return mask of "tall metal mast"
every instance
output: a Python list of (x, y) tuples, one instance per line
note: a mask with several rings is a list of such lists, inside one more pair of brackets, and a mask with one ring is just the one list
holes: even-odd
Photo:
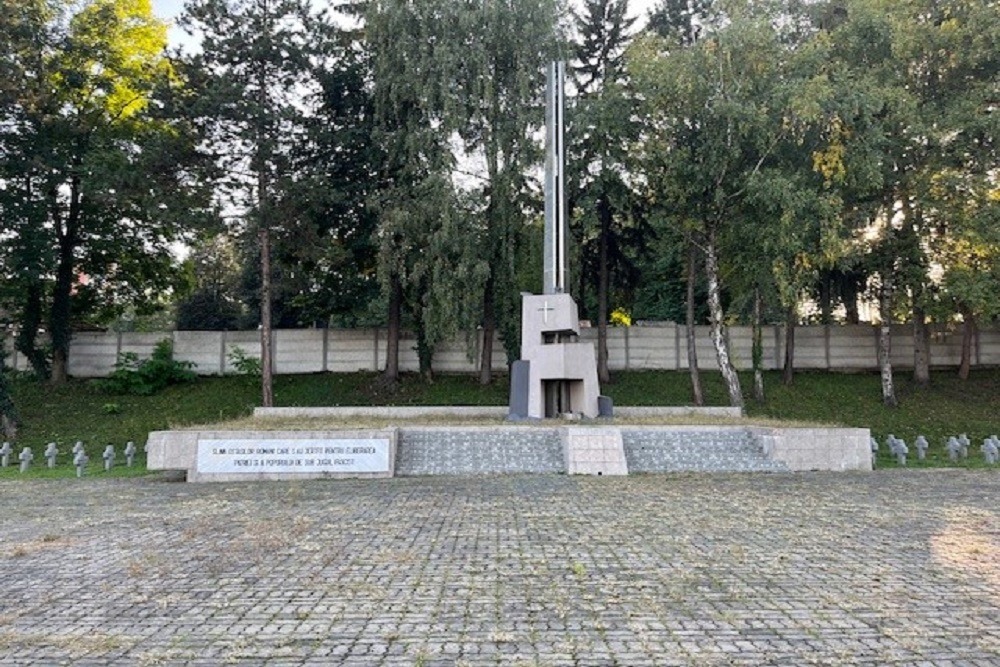
[(555, 294), (568, 292), (568, 223), (566, 213), (564, 127), (564, 94), (565, 62), (551, 62), (548, 68), (546, 94), (546, 151), (545, 174), (545, 226), (544, 239), (543, 294)]

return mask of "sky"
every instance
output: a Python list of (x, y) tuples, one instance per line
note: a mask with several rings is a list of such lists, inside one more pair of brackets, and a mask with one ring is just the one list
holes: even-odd
[[(154, 14), (163, 19), (172, 20), (183, 10), (184, 0), (152, 0)], [(631, 0), (629, 4), (632, 15), (645, 15), (651, 7), (655, 4), (656, 0)], [(169, 39), (171, 46), (181, 46), (185, 41), (185, 33), (173, 26), (169, 32)], [(573, 3), (579, 5), (579, 0)]]

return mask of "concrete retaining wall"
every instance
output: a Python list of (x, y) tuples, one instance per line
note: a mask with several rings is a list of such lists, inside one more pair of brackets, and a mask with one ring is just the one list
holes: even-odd
[[(247, 356), (260, 357), (259, 331), (222, 332), (177, 331), (156, 333), (77, 332), (72, 340), (68, 372), (75, 377), (104, 377), (112, 371), (119, 354), (130, 351), (147, 358), (160, 340), (172, 338), (176, 359), (192, 362), (200, 375), (233, 373), (231, 358), (237, 347)], [(386, 331), (379, 329), (306, 329), (274, 331), (274, 372), (279, 374), (325, 372), (377, 372), (384, 368), (386, 357)], [(876, 329), (869, 325), (846, 326), (804, 326), (795, 328), (795, 364), (798, 369), (858, 371), (877, 370)], [(654, 323), (648, 325), (609, 329), (609, 362), (612, 370), (681, 370), (687, 368), (686, 327), (670, 323)], [(443, 343), (435, 354), (434, 367), (439, 372), (478, 372), (482, 334)], [(930, 359), (934, 367), (956, 367), (960, 359), (962, 324), (952, 329), (933, 328)], [(974, 366), (1000, 366), (1000, 327), (980, 330), (974, 339), (972, 361)], [(764, 365), (766, 369), (781, 369), (784, 356), (784, 327), (768, 326), (763, 331)], [(898, 368), (913, 368), (912, 328), (904, 325), (893, 327), (892, 362)], [(749, 327), (730, 327), (731, 352), (737, 368), (745, 369), (751, 366), (751, 331)], [(709, 337), (709, 327), (698, 326), (696, 331), (699, 366), (707, 370), (717, 369), (716, 356)], [(418, 370), (414, 339), (408, 334), (400, 341), (400, 364), (403, 371)], [(10, 336), (3, 341), (9, 353), (8, 364), (17, 370), (28, 370), (27, 360), (14, 351)], [(506, 357), (501, 341), (494, 341), (493, 370), (506, 371)], [(581, 339), (596, 343), (597, 330), (583, 329)]]
[(393, 462), (387, 474), (373, 476), (413, 475), (553, 474), (572, 472), (569, 443), (573, 438), (613, 436), (620, 444), (624, 457), (621, 473), (702, 471), (707, 472), (764, 472), (821, 470), (844, 471), (871, 471), (872, 465), (868, 429), (796, 428), (791, 429), (733, 426), (622, 426), (504, 426), (407, 427), (375, 430), (307, 431), (168, 431), (149, 434), (147, 464), (150, 470), (185, 470), (189, 481), (224, 481), (310, 478), (366, 475), (297, 474), (202, 474), (197, 465), (199, 442), (227, 440), (322, 439), (377, 437), (391, 438)]

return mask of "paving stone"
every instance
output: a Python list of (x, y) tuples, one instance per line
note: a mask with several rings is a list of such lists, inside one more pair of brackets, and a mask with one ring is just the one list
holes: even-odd
[(996, 609), (1000, 600), (1000, 479), (996, 471), (913, 471), (866, 473), (655, 475), (598, 479), (563, 475), (411, 478), (191, 486), (167, 483), (157, 478), (4, 481), (0, 489), (9, 512), (0, 513), (0, 665), (341, 665), (556, 666), (611, 665), (999, 665)]

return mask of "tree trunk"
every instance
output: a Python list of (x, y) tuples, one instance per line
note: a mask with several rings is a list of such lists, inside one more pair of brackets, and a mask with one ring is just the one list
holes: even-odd
[[(272, 225), (268, 176), (270, 157), (268, 146), (270, 139), (269, 115), (271, 108), (267, 85), (269, 85), (267, 67), (264, 61), (258, 61), (257, 71), (258, 99), (256, 135), (256, 153), (254, 157), (257, 179), (258, 230), (261, 256), (261, 335), (262, 407), (273, 407), (272, 285), (270, 224)], [(266, 1), (264, 5), (264, 36), (269, 50), (271, 25)]]
[(829, 271), (823, 271), (820, 273), (819, 288), (819, 298), (821, 313), (821, 324), (826, 325), (831, 324), (833, 320), (832, 313), (832, 278)]
[(32, 279), (25, 291), (25, 300), (21, 320), (21, 326), (15, 340), (15, 349), (23, 355), (29, 362), (35, 374), (41, 379), (47, 378), (49, 370), (45, 352), (37, 346), (36, 341), (38, 331), (42, 323), (42, 286), (39, 280)]
[(426, 333), (426, 329), (422, 322), (421, 314), (418, 312), (414, 314), (414, 319), (416, 323), (417, 347), (419, 370), (421, 377), (428, 383), (432, 383), (434, 378), (432, 365), (433, 361), (434, 345), (429, 341)]
[(883, 404), (889, 407), (896, 407), (898, 403), (895, 393), (891, 361), (891, 312), (893, 281), (887, 270), (882, 279), (882, 286), (880, 292), (880, 316), (881, 320), (878, 341), (878, 360), (880, 371)]
[(68, 360), (71, 337), (71, 295), (75, 275), (74, 252), (77, 242), (77, 233), (81, 211), (81, 186), (79, 177), (74, 175), (70, 182), (70, 202), (64, 228), (59, 224), (57, 193), (54, 189), (49, 196), (55, 214), (58, 231), (58, 262), (49, 321), (52, 350), (52, 363), (50, 381), (54, 384), (62, 384), (68, 380)]
[[(273, 407), (273, 350), (272, 327), (272, 300), (270, 235), (267, 220), (262, 211), (262, 218), (260, 222), (259, 236), (261, 257), (261, 275), (262, 279), (261, 292), (261, 347), (262, 407)], [(263, 206), (265, 202), (261, 201), (258, 206)]]
[(848, 324), (856, 325), (860, 323), (860, 316), (858, 306), (859, 279), (857, 274), (852, 271), (844, 274), (841, 281), (841, 298), (845, 308), (845, 319)]
[(401, 331), (402, 287), (399, 275), (393, 275), (390, 279), (388, 311), (386, 365), (382, 375), (383, 381), (388, 384), (395, 385), (399, 380), (399, 346)]
[(697, 271), (697, 247), (690, 234), (687, 239), (686, 294), (686, 335), (688, 367), (691, 380), (693, 401), (696, 406), (704, 406), (704, 397), (700, 380), (700, 374), (698, 362), (695, 329), (695, 286)]
[(752, 328), (753, 332), (752, 353), (754, 380), (753, 393), (755, 401), (762, 405), (765, 401), (764, 381), (762, 369), (763, 348), (762, 341), (762, 296), (759, 287), (755, 285), (754, 292), (753, 315)]
[(483, 307), (482, 340), (482, 347), (480, 357), (480, 366), (479, 381), (481, 385), (489, 385), (492, 381), (493, 343), (496, 329), (494, 287), (494, 278), (492, 271), (487, 279), (484, 290)]
[(795, 332), (797, 324), (797, 317), (796, 306), (794, 303), (786, 310), (783, 370), (782, 382), (786, 386), (791, 386), (794, 382), (794, 364), (795, 342)]
[(724, 321), (724, 314), (721, 302), (721, 288), (719, 274), (715, 233), (715, 229), (710, 229), (706, 237), (706, 274), (708, 285), (708, 297), (711, 325), (711, 336), (716, 351), (718, 362), (729, 396), (731, 406), (743, 408), (744, 402), (739, 377), (730, 359), (727, 328)]
[(926, 320), (926, 314), (923, 308), (919, 306), (914, 306), (913, 311), (914, 362), (914, 382), (921, 387), (927, 387), (930, 383), (930, 335)]
[(972, 344), (974, 339), (976, 328), (976, 324), (974, 316), (970, 308), (960, 304), (959, 310), (963, 317), (963, 328), (961, 352), (961, 358), (958, 375), (961, 380), (968, 380), (971, 367)]
[(598, 333), (597, 370), (599, 383), (606, 384), (611, 383), (611, 378), (608, 363), (608, 347), (607, 343), (609, 310), (609, 292), (610, 272), (608, 256), (608, 250), (611, 222), (611, 210), (606, 198), (602, 196), (598, 205), (598, 212), (600, 219), (599, 254), (598, 283)]

